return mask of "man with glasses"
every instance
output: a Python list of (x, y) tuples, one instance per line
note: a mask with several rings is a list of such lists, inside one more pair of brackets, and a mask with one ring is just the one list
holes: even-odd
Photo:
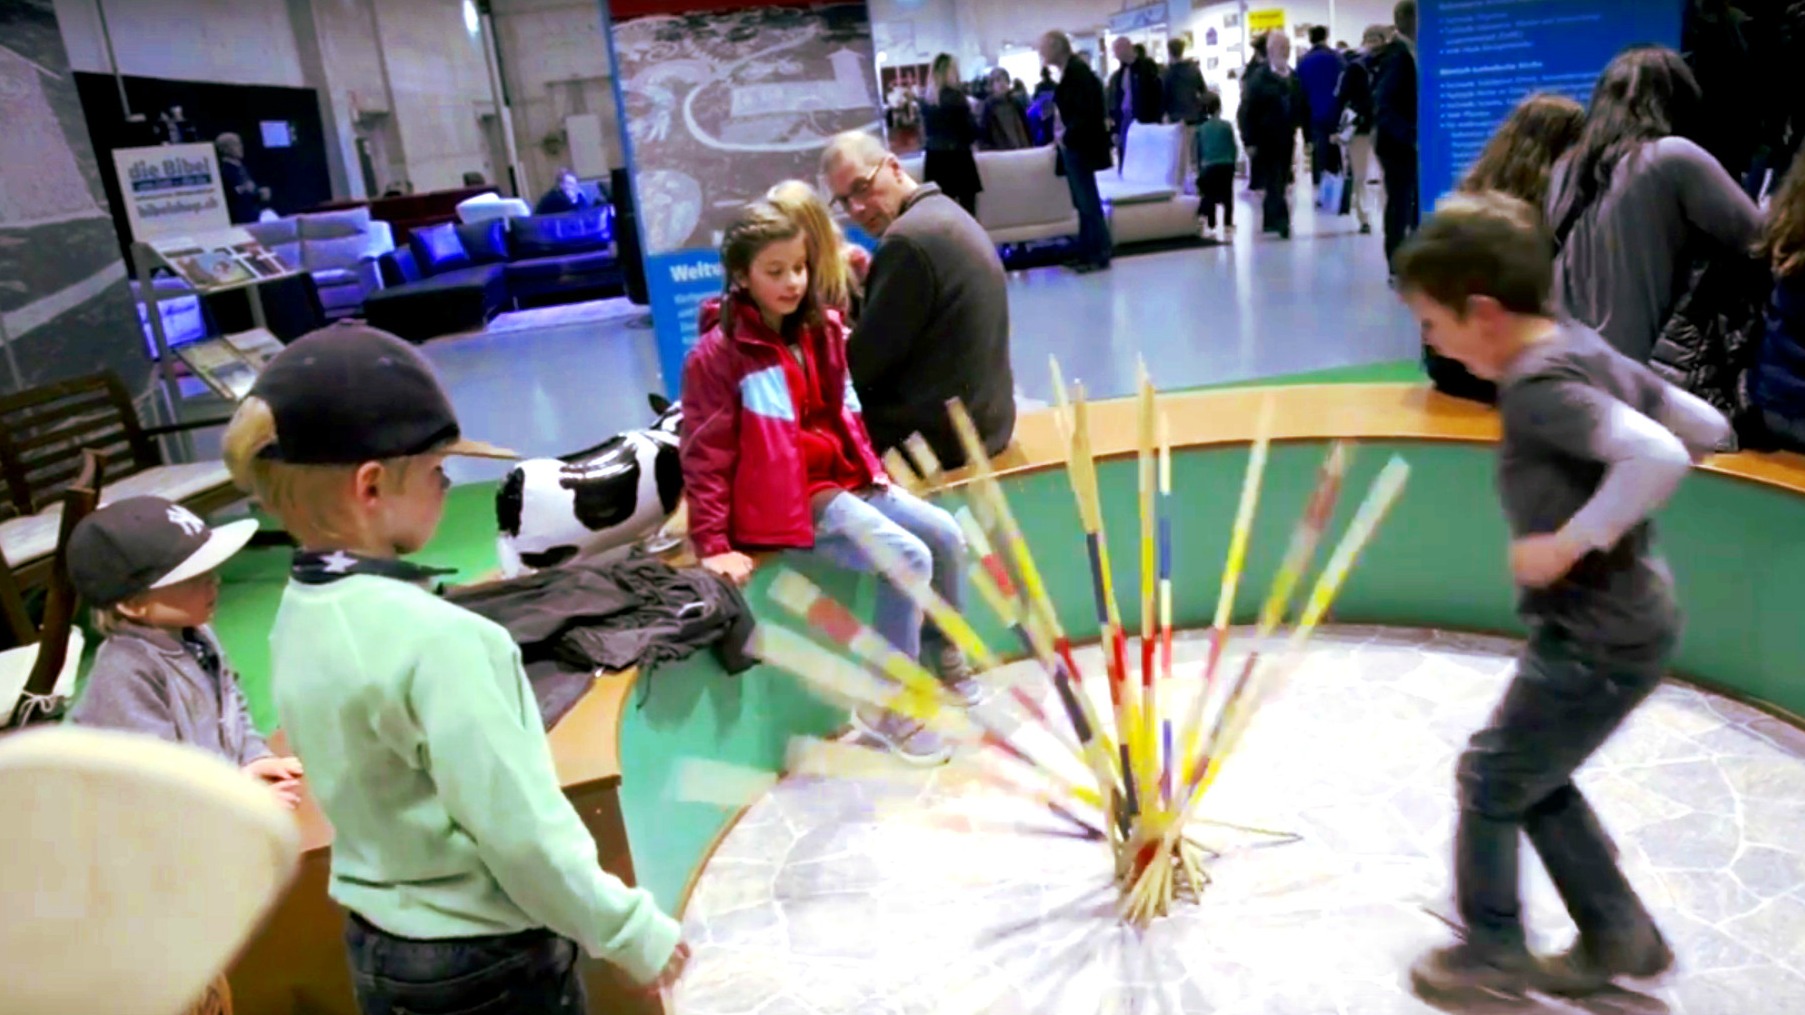
[(935, 185), (916, 182), (874, 135), (855, 131), (833, 138), (822, 155), (821, 170), (836, 208), (881, 242), (867, 275), (865, 303), (849, 342), (848, 363), (869, 433), (880, 452), (901, 446), (909, 436), (919, 432), (947, 468), (964, 464), (966, 457), (945, 409), (948, 399), (960, 398), (972, 415), (989, 454), (999, 454), (1012, 437), (1015, 414), (1013, 378), (1009, 355), (1009, 317), (1004, 268), (984, 227)]

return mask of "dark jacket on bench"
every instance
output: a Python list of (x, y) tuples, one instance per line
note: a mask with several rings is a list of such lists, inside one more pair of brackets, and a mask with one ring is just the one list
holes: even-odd
[(1004, 270), (995, 248), (982, 226), (936, 186), (922, 185), (884, 235), (869, 272), (865, 307), (848, 346), (848, 362), (868, 431), (880, 454), (919, 432), (948, 469), (963, 464), (966, 458), (946, 411), (947, 400), (959, 397), (971, 414), (990, 454), (997, 454), (1011, 441), (1015, 419), (1014, 388), (1009, 352), (1009, 315)]

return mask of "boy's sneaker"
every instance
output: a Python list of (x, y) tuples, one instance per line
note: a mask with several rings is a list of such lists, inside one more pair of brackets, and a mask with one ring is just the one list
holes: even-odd
[(948, 645), (941, 648), (934, 662), (934, 669), (944, 687), (968, 709), (979, 707), (989, 696), (989, 690), (975, 678), (967, 660), (956, 647)]
[(1448, 1001), (1483, 997), (1516, 998), (1539, 986), (1540, 975), (1536, 962), (1526, 949), (1503, 950), (1480, 949), (1467, 941), (1432, 951), (1420, 958), (1410, 969), (1411, 985), (1418, 995), (1426, 999)]
[(861, 709), (853, 713), (853, 726), (862, 735), (878, 742), (906, 763), (922, 767), (930, 767), (946, 764), (953, 752), (943, 739), (920, 723), (892, 712), (874, 712), (869, 714)]
[(1674, 954), (1658, 930), (1650, 923), (1644, 923), (1635, 930), (1613, 940), (1603, 941), (1582, 934), (1566, 952), (1539, 961), (1539, 988), (1548, 993), (1565, 996), (1582, 996), (1606, 990), (1615, 978), (1652, 979), (1670, 971), (1674, 962)]

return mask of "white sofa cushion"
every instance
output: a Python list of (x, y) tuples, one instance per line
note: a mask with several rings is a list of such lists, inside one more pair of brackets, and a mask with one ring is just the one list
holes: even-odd
[(1164, 187), (1176, 191), (1182, 190), (1182, 125), (1132, 123), (1128, 131), (1125, 153), (1119, 175), (1120, 181), (1152, 188)]
[(1068, 183), (1056, 171), (1056, 150), (1050, 146), (1009, 151), (986, 151), (978, 154), (977, 161), (983, 189), (978, 201), (979, 220), (987, 230), (1000, 232), (1065, 222), (1076, 217)]

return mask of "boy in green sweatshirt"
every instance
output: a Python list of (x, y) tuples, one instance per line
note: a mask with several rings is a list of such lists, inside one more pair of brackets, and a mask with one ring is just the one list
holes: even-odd
[(239, 485), (251, 489), (301, 543), (272, 633), (273, 683), (281, 725), (307, 769), (311, 790), (335, 831), (329, 893), (350, 912), (347, 940), (358, 1002), (363, 1012), (498, 1010), (582, 1014), (586, 1006), (576, 949), (618, 964), (635, 981), (655, 989), (674, 982), (688, 957), (677, 926), (643, 890), (630, 889), (599, 867), (595, 843), (561, 791), (542, 724), (515, 645), (503, 628), (434, 596), (425, 583), (439, 572), (400, 559), (424, 546), (439, 524), (449, 483), (442, 467), (446, 456), (512, 457), (490, 446), (463, 439), (445, 393), (419, 351), (388, 334), (358, 325), (338, 325), (301, 337), (268, 365), (225, 433), (225, 457)]

